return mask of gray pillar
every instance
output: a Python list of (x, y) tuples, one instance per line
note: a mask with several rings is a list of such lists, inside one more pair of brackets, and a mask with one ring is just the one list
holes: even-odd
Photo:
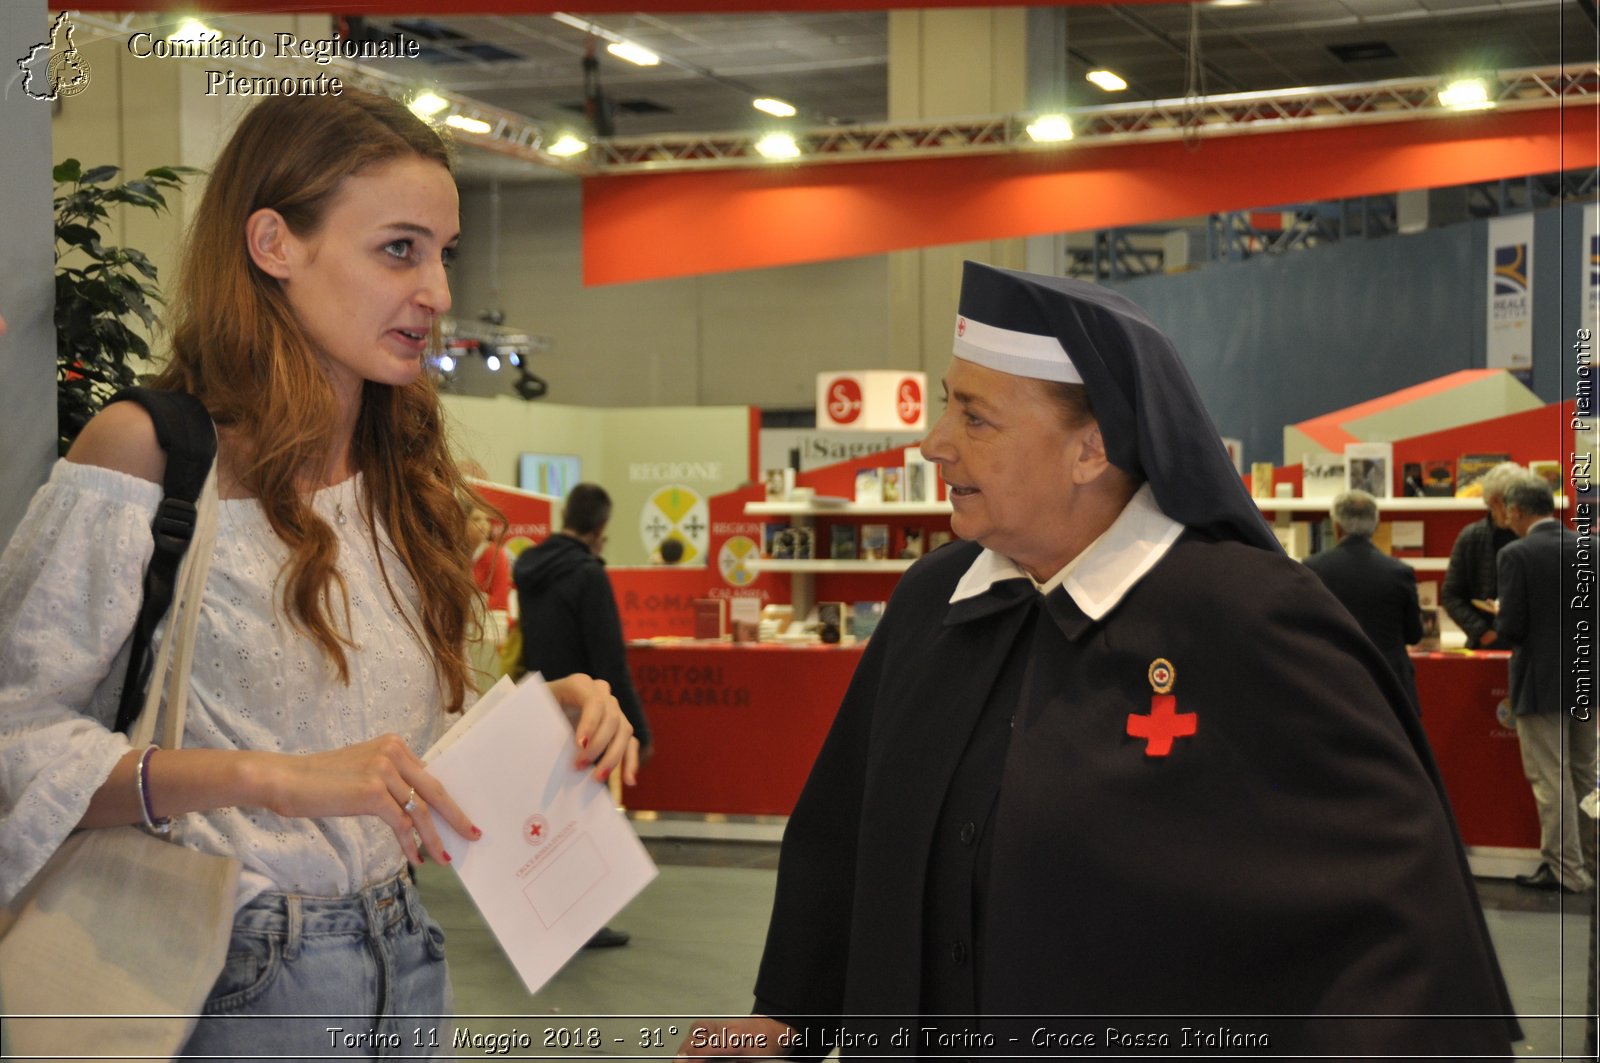
[(51, 103), (28, 98), (15, 60), (25, 57), (30, 46), (48, 40), (50, 20), (45, 0), (8, 0), (0, 6), (0, 189), (0, 234), (0, 312), (10, 329), (0, 340), (0, 425), (4, 425), (3, 464), (0, 473), (0, 542), (8, 541), (36, 487), (46, 479), (56, 449), (55, 332), (53, 325), (53, 233), (51, 171)]

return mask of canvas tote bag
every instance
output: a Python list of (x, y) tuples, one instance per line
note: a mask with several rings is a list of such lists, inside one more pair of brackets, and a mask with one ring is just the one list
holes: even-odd
[[(0, 1047), (6, 1055), (50, 1059), (89, 1056), (105, 1059), (172, 1058), (186, 1041), (226, 959), (240, 867), (237, 860), (200, 853), (131, 826), (80, 830), (71, 835), (0, 917), (0, 1011), (5, 1017)], [(173, 612), (150, 678), (144, 708), (129, 734), (135, 749), (149, 745), (160, 718), (163, 749), (181, 745), (196, 624), (215, 532), (217, 498), (214, 464), (199, 497), (193, 542), (177, 571)]]

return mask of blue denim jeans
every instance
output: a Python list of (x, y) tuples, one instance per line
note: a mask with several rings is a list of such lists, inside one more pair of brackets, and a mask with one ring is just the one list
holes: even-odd
[(404, 873), (349, 897), (323, 898), (271, 892), (258, 896), (236, 915), (227, 961), (183, 1056), (227, 1059), (253, 1057), (362, 1059), (436, 1055), (449, 1050), (453, 1033), (451, 990), (445, 965), (443, 932), (427, 914), (409, 877)]

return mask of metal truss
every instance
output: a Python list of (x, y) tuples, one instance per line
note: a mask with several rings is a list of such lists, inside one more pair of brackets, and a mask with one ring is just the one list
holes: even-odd
[[(1312, 248), (1350, 239), (1371, 239), (1399, 233), (1398, 196), (1389, 194), (1212, 214), (1195, 223), (1099, 230), (1089, 234), (1089, 245), (1065, 248), (1064, 270), (1068, 276), (1098, 280), (1122, 279), (1288, 252)], [(1530, 211), (1564, 203), (1593, 201), (1600, 187), (1600, 166), (1583, 169), (1448, 187), (1428, 192), (1439, 200), (1431, 205), (1429, 226)], [(1190, 256), (1180, 267), (1167, 262), (1167, 241), (1176, 231), (1186, 234)]]
[[(1453, 78), (1435, 77), (1371, 83), (1140, 102), (1083, 108), (1067, 112), (1075, 132), (1071, 144), (1148, 142), (1250, 132), (1261, 133), (1440, 117), (1461, 113), (1439, 103), (1439, 93)], [(1035, 143), (1025, 129), (1035, 116), (1028, 114), (806, 130), (793, 134), (801, 154), (790, 162), (871, 160), (1064, 149), (1064, 143)], [(772, 164), (755, 150), (763, 131), (612, 139), (592, 144), (587, 161), (593, 173), (745, 167)], [(1513, 70), (1490, 75), (1490, 99), (1495, 110), (1521, 110), (1600, 102), (1600, 63), (1574, 66)]]
[[(1459, 113), (1439, 103), (1439, 93), (1453, 78), (1434, 77), (1138, 102), (1081, 108), (1067, 112), (1075, 134), (1070, 142), (1035, 143), (1026, 130), (1036, 114), (1014, 114), (799, 130), (792, 133), (801, 155), (781, 163), (875, 161), (1028, 151), (1062, 151), (1079, 144), (1141, 143), (1242, 133), (1262, 133), (1441, 117)], [(450, 113), (486, 123), (487, 131), (455, 133), (460, 144), (580, 175), (771, 166), (755, 146), (770, 130), (596, 139), (582, 155), (561, 158), (548, 152), (551, 131), (530, 118), (443, 90), (432, 90), (450, 103)], [(1495, 110), (1518, 110), (1600, 103), (1600, 62), (1577, 65), (1504, 71), (1486, 76)], [(339, 76), (343, 83), (408, 101), (423, 87), (384, 71), (340, 57), (314, 70)], [(228, 58), (227, 65), (274, 77), (305, 75), (306, 63), (273, 59)], [(75, 13), (75, 21), (110, 35), (125, 36), (136, 27), (131, 15), (120, 20)]]

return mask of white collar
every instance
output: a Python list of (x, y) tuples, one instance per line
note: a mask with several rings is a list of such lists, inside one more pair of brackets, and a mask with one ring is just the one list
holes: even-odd
[(960, 580), (949, 602), (979, 596), (1001, 580), (1027, 578), (1045, 595), (1061, 586), (1085, 614), (1096, 621), (1111, 611), (1126, 594), (1163, 556), (1184, 530), (1184, 526), (1163, 514), (1155, 500), (1149, 483), (1142, 485), (1110, 527), (1063, 569), (1041, 585), (1012, 560), (986, 548), (981, 552)]

